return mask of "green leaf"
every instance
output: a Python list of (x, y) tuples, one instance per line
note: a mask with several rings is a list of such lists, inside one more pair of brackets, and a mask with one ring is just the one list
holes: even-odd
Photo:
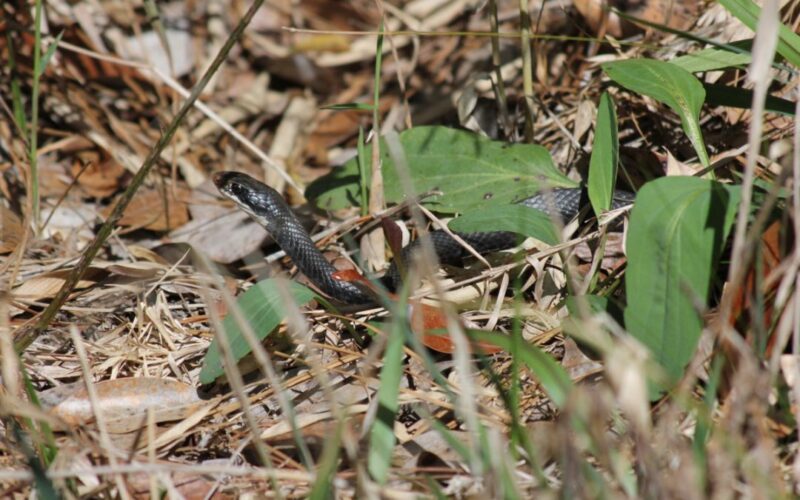
[[(443, 127), (417, 127), (400, 134), (400, 141), (403, 146), (409, 171), (401, 174), (410, 176), (417, 194), (438, 190), (443, 194), (426, 198), (424, 203), (438, 211), (447, 213), (464, 212), (474, 207), (485, 207), (488, 201), (506, 205), (539, 192), (546, 185), (552, 187), (575, 187), (576, 183), (565, 176), (557, 169), (546, 149), (538, 145), (514, 144), (492, 141), (474, 133)], [(318, 209), (332, 210), (361, 205), (357, 163), (354, 159), (311, 184), (306, 191), (306, 195)], [(386, 201), (390, 203), (402, 202), (406, 197), (398, 171), (382, 140), (381, 153)], [(366, 157), (370, 156), (372, 147), (367, 147)]]
[[(707, 102), (711, 105), (733, 107), (744, 109), (750, 109), (753, 101), (753, 90), (741, 88), (736, 88), (720, 84), (709, 84), (704, 84), (707, 94)], [(789, 116), (795, 116), (795, 103), (791, 101), (773, 96), (766, 96), (765, 109), (770, 112), (782, 114)]]
[(619, 155), (619, 148), (617, 132), (617, 118), (613, 101), (607, 92), (603, 92), (600, 100), (594, 138), (587, 183), (588, 195), (594, 211), (597, 216), (610, 209), (616, 180)]
[[(781, 23), (778, 29), (778, 37), (777, 52), (782, 56), (796, 68), (800, 66), (800, 37), (792, 29)], [(720, 3), (744, 24), (752, 30), (756, 30), (758, 19), (761, 13), (761, 8), (755, 4), (752, 0), (720, 0)]]
[(332, 110), (355, 110), (372, 111), (374, 107), (370, 104), (353, 102), (354, 103), (343, 103), (327, 105), (321, 107), (321, 109)]
[(49, 45), (40, 62), (40, 66), (37, 71), (37, 77), (41, 77), (46, 69), (56, 50), (63, 36), (64, 32), (62, 29), (58, 34), (53, 42)]
[(504, 206), (495, 204), (484, 209), (471, 211), (449, 222), (448, 226), (451, 230), (465, 233), (493, 231), (510, 231), (526, 237), (533, 237), (549, 245), (554, 245), (561, 241), (551, 218), (543, 212), (523, 205), (513, 204)]
[(699, 123), (699, 116), (705, 97), (705, 91), (700, 81), (686, 70), (666, 62), (646, 59), (620, 61), (604, 64), (603, 68), (610, 78), (627, 89), (650, 97), (669, 106), (680, 116), (683, 128), (704, 166), (709, 166), (710, 162), (704, 143)]
[(403, 372), (402, 360), (405, 335), (403, 331), (407, 323), (396, 317), (391, 332), (383, 359), (383, 366), (380, 377), (380, 385), (377, 396), (378, 400), (378, 408), (375, 420), (370, 430), (370, 443), (367, 460), (368, 470), (375, 481), (382, 484), (386, 481), (391, 464), (391, 459), (395, 444), (394, 425), (395, 417), (399, 406), (398, 401), (400, 384)]
[[(241, 311), (244, 318), (250, 325), (257, 337), (262, 340), (268, 336), (284, 319), (285, 302), (280, 287), (287, 287), (286, 291), (298, 306), (309, 302), (316, 296), (313, 291), (304, 286), (292, 281), (285, 282), (268, 279), (254, 285), (238, 298), (237, 304)], [(234, 358), (238, 361), (252, 351), (234, 318), (233, 314), (228, 314), (222, 322), (223, 332), (217, 332), (227, 336)], [(224, 373), (221, 357), (216, 338), (211, 344), (205, 356), (199, 377), (201, 383), (206, 384), (212, 382)]]
[(718, 262), (733, 223), (740, 196), (740, 188), (694, 177), (664, 177), (648, 183), (639, 191), (632, 211), (626, 246), (628, 259), (628, 265), (625, 277), (628, 303), (624, 314), (626, 327), (630, 333), (648, 347), (654, 359), (662, 365), (670, 379), (677, 380), (694, 354), (703, 324), (697, 308), (707, 305)]
[(753, 58), (749, 52), (734, 52), (717, 48), (708, 48), (694, 53), (678, 57), (669, 61), (672, 64), (678, 66), (687, 71), (693, 73), (712, 71), (732, 67), (748, 66)]

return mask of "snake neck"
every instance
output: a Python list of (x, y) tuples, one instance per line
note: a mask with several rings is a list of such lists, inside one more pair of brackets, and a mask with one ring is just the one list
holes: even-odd
[(365, 304), (375, 302), (372, 298), (352, 283), (335, 279), (333, 275), (337, 270), (324, 256), (317, 248), (315, 244), (296, 217), (290, 211), (283, 214), (279, 223), (281, 230), (272, 232), (275, 241), (293, 261), (298, 268), (313, 284), (330, 297), (349, 304)]

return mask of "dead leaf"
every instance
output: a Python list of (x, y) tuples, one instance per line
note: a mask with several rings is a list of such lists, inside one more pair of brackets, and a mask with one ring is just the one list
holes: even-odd
[(161, 264), (140, 261), (139, 262), (120, 264), (115, 264), (109, 265), (106, 269), (113, 274), (126, 277), (140, 279), (149, 279), (162, 276), (168, 268)]
[(99, 151), (83, 151), (73, 162), (71, 169), (72, 176), (77, 179), (77, 183), (90, 195), (99, 198), (105, 198), (112, 195), (119, 190), (121, 177), (127, 172), (123, 166), (113, 159), (105, 155), (101, 155)]
[[(176, 492), (186, 499), (205, 499), (211, 490), (219, 486), (218, 479), (212, 476), (204, 476), (187, 472), (176, 472), (169, 475), (170, 481)], [(151, 499), (151, 486), (154, 475), (150, 473), (133, 473), (126, 476), (126, 483), (133, 498), (140, 499)], [(231, 499), (237, 496), (232, 492), (228, 492), (219, 489), (209, 498), (214, 499)], [(164, 489), (164, 484), (157, 480), (156, 481), (160, 491)]]
[(0, 204), (0, 235), (0, 254), (6, 254), (14, 251), (22, 240), (24, 235), (24, 229), (21, 220), (13, 211), (2, 204)]
[[(172, 229), (179, 228), (189, 221), (189, 213), (187, 207), (189, 189), (180, 184), (174, 188), (166, 187), (163, 192), (159, 189), (139, 189), (120, 220), (119, 224), (133, 230), (142, 228), (154, 231), (168, 231)], [(108, 217), (113, 209), (113, 204), (104, 211), (104, 215)]]
[[(153, 410), (155, 422), (181, 420), (196, 411), (203, 402), (199, 397), (195, 388), (185, 383), (169, 379), (136, 377), (103, 381), (94, 384), (109, 433), (120, 433), (129, 432), (146, 424), (148, 411)], [(54, 415), (70, 426), (84, 425), (94, 421), (95, 417), (83, 381), (44, 391), (40, 396), (41, 403)]]
[[(42, 274), (26, 280), (17, 287), (13, 289), (13, 294), (16, 299), (31, 301), (37, 301), (43, 299), (48, 299), (54, 297), (61, 288), (65, 282), (67, 277), (71, 270), (67, 269)], [(85, 274), (75, 287), (76, 290), (87, 288), (95, 284), (106, 276), (107, 272), (103, 269), (92, 267)]]
[(594, 33), (605, 32), (617, 38), (628, 36), (643, 31), (642, 27), (624, 19), (608, 8), (614, 7), (632, 16), (652, 23), (663, 24), (671, 28), (683, 30), (688, 28), (697, 16), (700, 3), (695, 0), (639, 0), (627, 1), (613, 0), (609, 2), (604, 0), (573, 0), (573, 4), (578, 12), (582, 15)]
[(258, 249), (268, 237), (267, 233), (244, 212), (235, 208), (230, 204), (224, 204), (214, 194), (216, 191), (210, 179), (193, 190), (189, 202), (192, 218), (190, 222), (170, 233), (168, 240), (173, 243), (187, 243), (216, 262), (227, 264), (240, 259)]
[(564, 353), (561, 364), (567, 371), (572, 381), (577, 382), (585, 379), (591, 376), (602, 372), (604, 368), (602, 364), (589, 358), (580, 350), (575, 341), (570, 338), (564, 338)]

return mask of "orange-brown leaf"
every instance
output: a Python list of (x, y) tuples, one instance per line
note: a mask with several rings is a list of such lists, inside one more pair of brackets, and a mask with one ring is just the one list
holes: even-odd
[[(129, 432), (146, 424), (148, 411), (152, 410), (156, 422), (180, 420), (194, 412), (202, 403), (195, 388), (185, 383), (168, 379), (137, 377), (117, 379), (99, 382), (94, 385), (107, 427), (110, 432), (119, 433)], [(93, 421), (95, 417), (83, 381), (47, 391), (41, 395), (42, 404), (50, 408), (51, 413), (70, 426), (84, 425)]]

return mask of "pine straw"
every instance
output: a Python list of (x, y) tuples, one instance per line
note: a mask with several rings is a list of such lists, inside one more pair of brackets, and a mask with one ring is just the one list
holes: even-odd
[[(624, 381), (643, 376), (639, 350), (620, 339), (613, 356), (591, 361), (563, 333), (562, 256), (597, 236), (579, 235), (553, 250), (528, 250), (524, 261), (506, 260), (438, 284), (441, 290), (465, 303), (461, 317), (471, 326), (509, 333), (517, 320), (524, 339), (558, 359), (580, 385), (558, 412), (532, 373), (501, 353), (488, 362), (506, 390), (517, 372), (520, 390), (517, 416), (510, 414), (497, 386), (481, 371), (470, 378), (450, 356), (434, 358), (448, 385), (443, 387), (416, 352), (407, 349), (390, 480), (380, 494), (389, 497), (432, 492), (426, 478), (437, 480), (447, 495), (492, 495), (502, 491), (499, 471), (514, 470), (514, 482), (521, 495), (559, 491), (566, 496), (594, 497), (598, 492), (586, 467), (593, 466), (610, 494), (701, 498), (691, 440), (698, 421), (687, 409), (702, 398), (702, 387), (691, 380), (670, 400), (651, 410), (630, 397)], [(336, 470), (336, 496), (351, 497), (377, 492), (365, 475), (366, 430), (375, 417), (374, 393), (379, 385), (381, 334), (369, 345), (347, 327), (362, 327), (373, 315), (339, 316), (316, 306), (303, 310), (304, 324), (284, 323), (266, 345), (281, 380), (280, 390), (252, 374), (259, 363), (245, 360), (238, 368), (247, 382), (240, 393), (223, 386), (210, 390), (201, 406), (178, 420), (111, 437), (113, 450), (103, 443), (94, 424), (69, 428), (56, 434), (57, 457), (47, 474), (63, 491), (91, 497), (121, 495), (114, 478), (122, 477), (128, 494), (141, 497), (164, 488), (169, 494), (231, 496), (280, 488), (281, 497), (306, 497), (316, 481), (283, 416), (281, 396), (291, 403), (303, 442), (316, 462), (343, 418), (342, 462)], [(38, 391), (83, 379), (81, 363), (70, 340), (69, 327), (79, 330), (93, 381), (149, 377), (170, 378), (196, 387), (201, 361), (214, 335), (211, 314), (226, 310), (224, 295), (243, 290), (253, 279), (240, 273), (224, 274), (222, 290), (211, 287), (221, 276), (190, 259), (165, 231), (119, 233), (45, 334), (24, 353), (25, 370)], [(107, 64), (100, 72), (116, 71), (109, 86), (79, 64), (98, 64), (97, 49), (87, 58), (65, 49), (56, 55), (63, 60), (44, 76), (43, 182), (43, 197), (51, 203), (70, 186), (64, 203), (86, 220), (93, 220), (139, 166), (171, 115), (167, 103), (180, 102), (173, 87), (125, 66)], [(605, 85), (597, 62), (646, 55), (665, 60), (694, 46), (677, 37), (646, 35), (598, 55), (581, 41), (537, 41), (535, 137), (577, 179), (592, 140), (587, 118)], [(709, 490), (718, 495), (776, 492), (793, 483), (794, 428), (767, 417), (765, 400), (771, 389), (769, 373), (758, 366), (743, 366), (730, 383), (742, 397), (713, 415), (716, 428), (707, 446)], [(371, 54), (340, 54), (368, 64), (336, 65), (335, 54), (310, 54), (335, 68), (331, 74), (322, 63), (312, 78), (280, 74), (280, 66), (258, 60), (282, 55), (293, 38), (260, 19), (266, 30), (245, 36), (244, 51), (223, 70), (207, 100), (220, 110), (240, 94), (237, 79), (255, 80), (267, 63), (279, 89), (259, 98), (271, 105), (247, 112), (236, 127), (257, 149), (266, 150), (288, 102), (312, 87), (321, 103), (364, 101), (369, 91)], [(470, 76), (490, 69), (489, 43), (482, 37), (420, 36), (418, 47), (398, 35), (395, 50), (414, 52), (403, 68), (414, 123), (454, 123), (456, 114), (450, 96), (470, 85)], [(59, 270), (69, 269), (88, 240), (91, 224), (64, 225), (36, 241), (27, 235), (25, 252), (10, 254), (2, 264), (10, 288), (47, 276), (30, 298), (12, 298), (9, 328), (14, 332), (28, 325), (58, 288)], [(613, 89), (619, 108), (621, 136), (628, 167), (623, 175), (637, 186), (665, 162), (667, 151), (691, 165), (692, 152), (676, 117), (646, 98)], [(188, 186), (196, 192), (212, 192), (203, 180), (213, 171), (230, 168), (257, 173), (271, 171), (226, 134), (217, 132), (197, 137), (190, 133), (206, 119), (200, 112), (193, 114), (149, 184), (155, 191)], [(337, 148), (352, 146), (359, 114), (322, 112), (316, 115), (307, 149), (301, 141), (284, 160), (294, 182), (302, 187), (328, 169), (308, 166), (335, 157)], [(466, 391), (475, 396), (471, 403), (489, 435), (486, 452), (496, 469), (478, 473), (435, 431), (434, 422), (450, 429), (465, 446), (477, 446), (448, 394)], [(714, 110), (702, 122), (714, 159), (724, 163), (723, 178), (742, 160), (734, 130), (746, 130), (748, 113)], [(32, 478), (24, 450), (6, 418), (0, 453), (0, 479), (4, 496), (29, 494)], [(302, 6), (310, 27), (342, 31), (351, 27), (348, 16), (369, 27), (378, 25), (372, 4), (350, 5), (342, 12), (321, 1)], [(13, 194), (23, 186), (21, 140), (6, 122), (0, 128), (8, 159), (0, 187), (16, 210)], [(384, 112), (401, 124), (405, 102), (397, 94), (398, 62), (387, 55), (383, 78)], [(73, 181), (81, 161), (119, 165), (106, 193), (95, 183)], [(532, 438), (535, 468), (508, 455), (510, 434), (515, 417)], [(16, 385), (5, 379), (4, 412), (21, 417), (42, 418)], [(720, 22), (721, 9), (709, 8), (699, 24), (703, 35), (729, 41), (731, 21)], [(520, 309), (490, 293), (521, 274), (525, 301)], [(506, 84), (511, 103), (520, 102), (521, 80), (513, 58)], [(341, 241), (358, 230), (360, 221), (334, 226), (325, 243)], [(792, 132), (784, 119), (768, 121), (766, 136), (778, 140)], [(624, 464), (634, 464), (648, 490), (632, 491)], [(516, 31), (515, 8), (502, 6), (500, 31)], [(67, 43), (85, 46), (87, 24), (81, 24), (64, 38)], [(493, 113), (493, 94), (478, 82), (482, 112)], [(261, 436), (272, 467), (259, 462), (253, 435)], [(488, 31), (486, 16), (469, 16), (468, 30)], [(512, 107), (513, 140), (522, 128), (522, 107)], [(248, 271), (262, 275), (261, 253), (250, 252)], [(463, 29), (457, 16), (428, 29)], [(593, 446), (576, 437), (575, 421), (583, 423)], [(700, 352), (694, 367), (703, 378), (706, 352)], [(196, 26), (220, 38), (211, 21)], [(59, 30), (63, 20), (52, 12), (51, 31)], [(231, 23), (239, 14), (225, 11), (223, 21)], [(26, 15), (7, 8), (10, 17), (24, 20)], [(287, 55), (286, 71), (300, 71)], [(217, 202), (192, 198), (195, 207)], [(243, 414), (243, 396), (251, 410), (248, 419)], [(130, 13), (109, 12), (114, 20)], [(568, 22), (570, 33), (581, 26)]]

